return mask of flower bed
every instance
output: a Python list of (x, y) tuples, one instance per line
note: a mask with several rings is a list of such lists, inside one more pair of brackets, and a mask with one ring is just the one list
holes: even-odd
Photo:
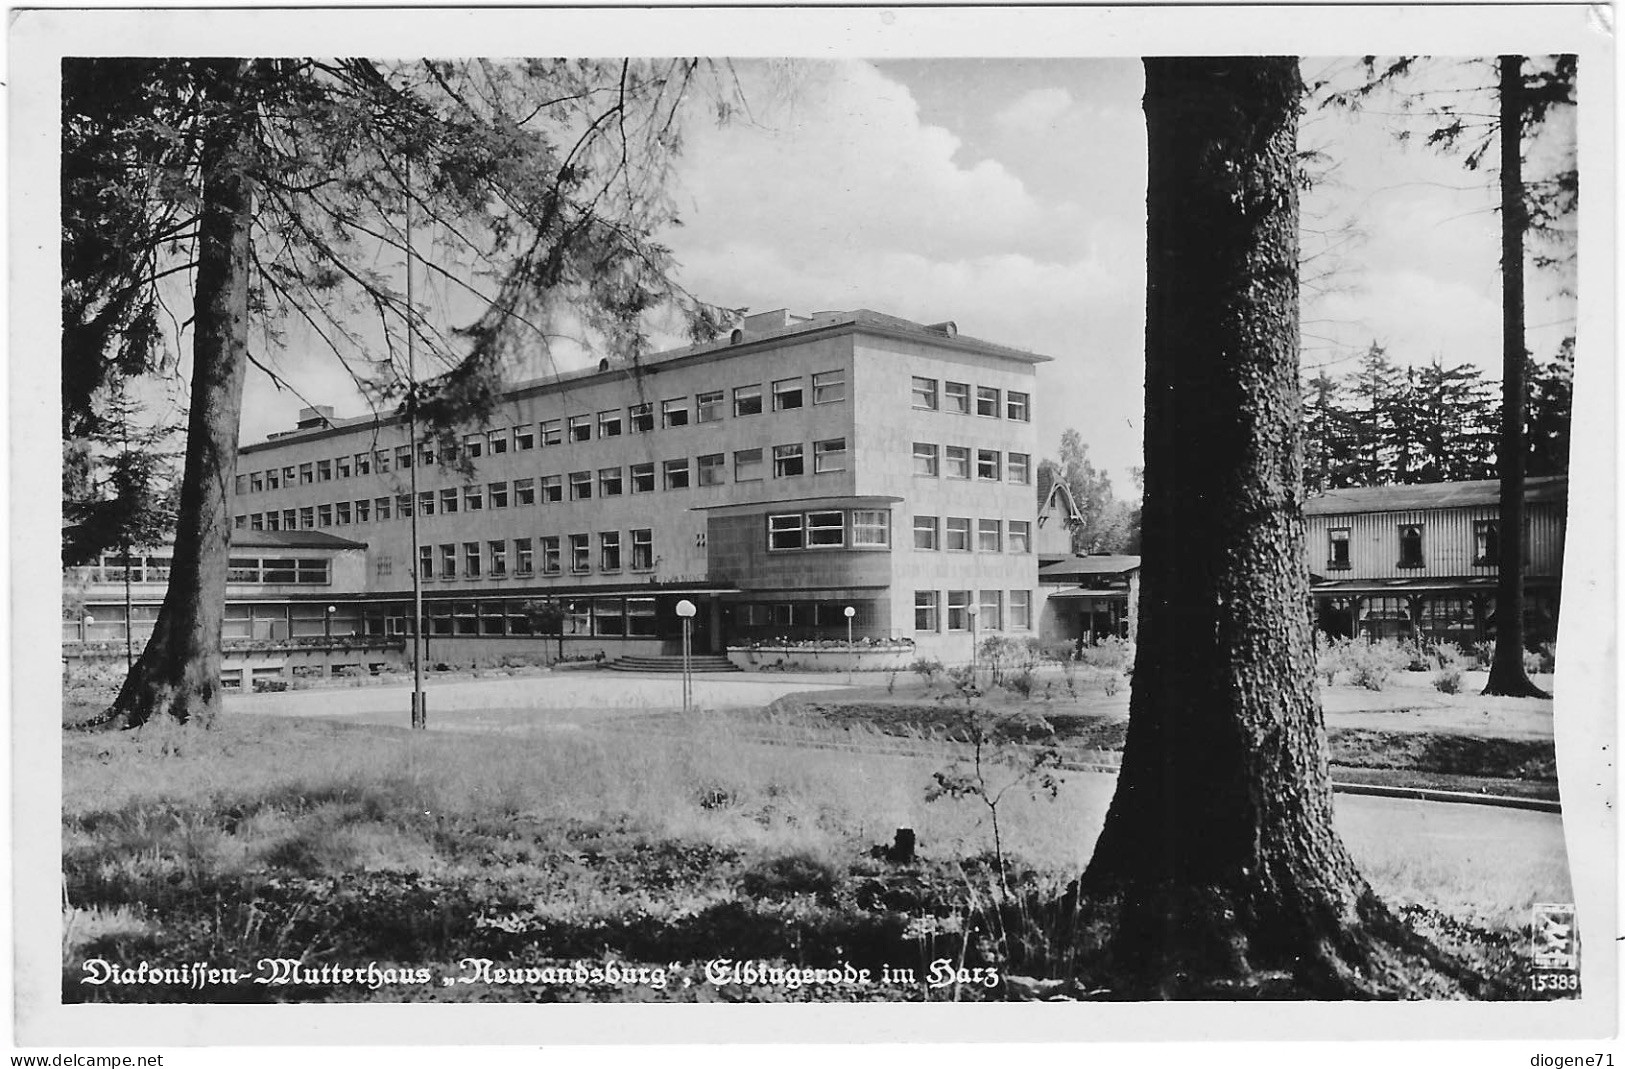
[(819, 672), (905, 670), (916, 656), (915, 645), (908, 640), (865, 639), (849, 644), (843, 641), (811, 640), (774, 644), (765, 643), (728, 647), (726, 653), (731, 662), (748, 671), (804, 671)]

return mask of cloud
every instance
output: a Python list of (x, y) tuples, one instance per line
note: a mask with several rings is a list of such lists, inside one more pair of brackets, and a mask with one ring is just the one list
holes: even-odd
[(995, 124), (1003, 131), (1031, 137), (1040, 137), (1050, 132), (1075, 103), (1072, 94), (1064, 88), (1043, 88), (1029, 91), (1009, 105), (997, 112), (994, 118)]

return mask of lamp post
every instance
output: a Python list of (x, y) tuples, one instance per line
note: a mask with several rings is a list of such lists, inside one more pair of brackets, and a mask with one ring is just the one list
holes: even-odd
[(971, 680), (973, 687), (976, 682), (977, 654), (977, 640), (976, 627), (979, 610), (978, 604), (973, 601), (968, 604), (966, 610), (969, 621), (971, 641)]
[(849, 648), (853, 646), (853, 622), (855, 615), (855, 608), (851, 606), (847, 606), (844, 610), (844, 614), (847, 622), (848, 638), (848, 644)]
[(326, 607), (326, 614), (324, 620), (326, 640), (330, 643), (333, 637), (333, 621), (336, 610), (336, 606), (331, 604)]
[(82, 631), (82, 641), (88, 643), (90, 640), (90, 628), (94, 626), (96, 622), (94, 617), (88, 613), (83, 616)]
[(692, 688), (690, 659), (692, 622), (697, 610), (693, 602), (687, 599), (682, 599), (677, 603), (676, 612), (682, 620), (683, 627), (682, 644), (683, 666), (683, 709), (685, 713), (689, 712), (692, 704)]

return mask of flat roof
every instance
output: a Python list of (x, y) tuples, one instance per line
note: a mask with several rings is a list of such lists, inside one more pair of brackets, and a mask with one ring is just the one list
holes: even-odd
[(277, 531), (267, 531), (233, 530), (231, 543), (232, 549), (249, 548), (277, 548), (342, 549), (366, 549), (367, 543), (348, 539), (317, 530)]

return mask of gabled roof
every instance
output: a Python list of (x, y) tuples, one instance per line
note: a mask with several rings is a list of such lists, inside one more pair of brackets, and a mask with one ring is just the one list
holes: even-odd
[[(1331, 490), (1305, 501), (1305, 515), (1329, 515), (1363, 513), (1415, 511), (1431, 509), (1495, 505), (1499, 500), (1499, 480), (1468, 481), (1350, 488)], [(1525, 479), (1525, 502), (1565, 502), (1567, 497), (1567, 476), (1544, 476)]]
[(1081, 525), (1086, 522), (1066, 483), (1058, 478), (1053, 480), (1050, 489), (1038, 511), (1040, 525), (1042, 525), (1045, 515), (1059, 496), (1064, 511), (1060, 514), (1068, 526)]

